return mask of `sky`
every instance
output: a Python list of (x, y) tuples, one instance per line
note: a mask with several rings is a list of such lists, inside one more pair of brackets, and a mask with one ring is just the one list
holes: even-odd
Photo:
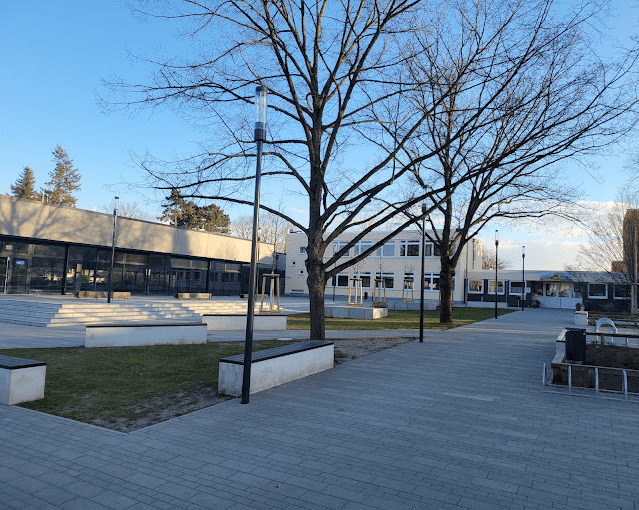
[[(34, 171), (38, 188), (46, 183), (53, 168), (52, 152), (58, 144), (67, 151), (82, 176), (82, 190), (76, 193), (79, 208), (101, 211), (118, 195), (122, 202), (135, 202), (153, 219), (160, 215), (162, 196), (150, 189), (126, 184), (143, 181), (144, 175), (131, 156), (148, 154), (168, 160), (195, 154), (202, 135), (170, 110), (104, 113), (97, 98), (108, 93), (102, 82), (120, 77), (127, 82), (145, 82), (149, 72), (128, 54), (148, 54), (157, 48), (180, 51), (174, 35), (175, 27), (166, 21), (146, 22), (134, 16), (124, 0), (87, 1), (83, 0), (33, 0), (26, 2), (0, 0), (0, 193), (7, 194), (26, 165)], [(513, 268), (521, 267), (521, 246), (526, 244), (526, 268), (559, 270), (572, 263), (584, 236), (583, 230), (554, 222), (539, 226), (488, 225), (481, 238), (487, 248), (494, 249), (494, 229), (500, 229), (499, 257), (511, 262)], [(574, 183), (582, 186), (584, 202), (597, 202), (604, 209), (629, 178), (625, 169), (627, 146), (615, 147), (612, 153), (587, 161), (589, 168), (574, 165), (566, 169)], [(612, 0), (611, 5), (613, 17), (606, 31), (622, 39), (639, 33), (639, 4), (625, 0)], [(232, 218), (252, 213), (250, 209), (232, 206), (224, 209)], [(286, 209), (303, 223), (305, 215), (303, 202)]]

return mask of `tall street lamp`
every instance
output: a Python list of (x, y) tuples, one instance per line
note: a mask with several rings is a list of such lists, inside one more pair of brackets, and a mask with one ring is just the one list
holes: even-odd
[(109, 275), (108, 280), (107, 299), (107, 303), (111, 303), (112, 289), (112, 279), (114, 264), (114, 257), (115, 241), (117, 221), (118, 209), (119, 201), (119, 197), (116, 196), (113, 214), (113, 223), (112, 244), (112, 248), (111, 261)]
[(499, 230), (495, 230), (495, 319), (499, 318), (498, 317), (498, 304), (497, 299), (498, 301), (498, 254), (499, 234)]
[(249, 403), (253, 334), (256, 280), (257, 276), (257, 258), (258, 236), (261, 171), (262, 145), (266, 138), (267, 91), (266, 87), (260, 85), (256, 87), (255, 93), (256, 115), (254, 138), (257, 145), (255, 188), (251, 257), (247, 318), (243, 372), (243, 379), (241, 397), (241, 404)]
[[(425, 239), (426, 217), (427, 208), (426, 201), (426, 197), (424, 197), (422, 201), (421, 208), (423, 216), (422, 221), (421, 263), (421, 284), (420, 307), (420, 329), (419, 342), (423, 342), (424, 320), (424, 276), (425, 254)], [(423, 185), (423, 191), (426, 195), (428, 187)]]
[(522, 304), (521, 302), (522, 311), (524, 311), (525, 295), (526, 284), (525, 283), (525, 246), (522, 246)]

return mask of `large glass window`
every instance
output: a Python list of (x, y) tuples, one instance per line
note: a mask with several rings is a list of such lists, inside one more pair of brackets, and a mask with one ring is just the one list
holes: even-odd
[(521, 281), (510, 281), (509, 286), (509, 294), (522, 295), (523, 287), (523, 285)]
[(600, 284), (588, 283), (588, 294), (590, 298), (597, 299), (607, 299), (607, 284)]
[(372, 241), (368, 240), (362, 240), (355, 244), (355, 245), (353, 249), (353, 256), (357, 256), (372, 246)]
[(66, 248), (62, 246), (46, 245), (34, 245), (31, 260), (30, 291), (34, 292), (61, 292), (64, 273), (64, 263)]
[(395, 241), (389, 241), (382, 246), (376, 249), (376, 257), (395, 257)]
[(440, 255), (440, 251), (438, 246), (437, 246), (432, 242), (426, 242), (424, 246), (424, 256), (427, 257), (439, 257)]
[(394, 273), (381, 273), (377, 272), (375, 276), (377, 281), (383, 280), (384, 284), (385, 289), (393, 289), (394, 287), (394, 283), (395, 277)]
[[(335, 254), (337, 253), (348, 245), (348, 241), (336, 241), (334, 242), (333, 243), (333, 253)], [(346, 250), (341, 256), (342, 257), (349, 257), (350, 255), (350, 250)]]
[(367, 273), (358, 273), (353, 276), (361, 278), (361, 282), (362, 288), (370, 288), (371, 286), (371, 276), (370, 272), (365, 272)]
[[(498, 281), (497, 290), (497, 294), (504, 294), (504, 283), (503, 279)], [(489, 280), (489, 294), (494, 294), (495, 292), (495, 280)]]
[(420, 244), (418, 240), (401, 240), (400, 243), (400, 250), (399, 257), (419, 257), (419, 244)]
[(484, 284), (483, 280), (469, 280), (468, 283), (468, 291), (469, 293), (473, 293), (482, 294), (484, 290)]

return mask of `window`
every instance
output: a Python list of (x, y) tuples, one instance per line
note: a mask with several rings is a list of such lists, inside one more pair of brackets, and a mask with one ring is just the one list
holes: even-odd
[(468, 292), (471, 293), (475, 293), (482, 294), (483, 292), (483, 280), (469, 280), (468, 283)]
[(299, 249), (299, 254), (305, 254), (307, 253), (306, 248), (306, 246), (300, 246)]
[(521, 281), (511, 281), (509, 285), (509, 294), (513, 294), (521, 296), (523, 290), (523, 286)]
[(383, 279), (385, 288), (388, 289), (393, 289), (394, 287), (394, 273), (376, 273), (375, 278), (376, 276), (376, 281), (380, 279)]
[(588, 283), (588, 293), (589, 297), (596, 299), (607, 299), (607, 284), (594, 284)]
[(365, 273), (357, 273), (353, 276), (361, 278), (361, 282), (362, 288), (370, 288), (371, 286), (371, 277), (369, 272)]
[(395, 257), (395, 241), (390, 241), (378, 248), (377, 247), (376, 254), (377, 257)]
[(372, 246), (372, 241), (368, 240), (362, 240), (355, 244), (354, 248), (353, 249), (353, 256), (357, 256)]
[[(333, 254), (335, 254), (348, 245), (348, 241), (335, 241), (333, 244)], [(347, 250), (340, 256), (345, 257), (349, 257), (350, 255), (350, 250)]]
[(399, 257), (419, 257), (419, 244), (420, 244), (418, 240), (401, 240), (400, 243), (400, 248)]
[[(504, 281), (502, 280), (498, 280), (497, 290), (497, 294), (504, 294)], [(495, 280), (489, 280), (489, 294), (495, 294)]]
[(559, 297), (570, 297), (571, 285), (566, 283), (559, 283), (557, 284), (558, 288), (558, 293)]
[[(429, 274), (424, 274), (424, 291), (440, 291), (440, 275), (435, 273)], [(453, 286), (452, 290), (455, 291), (456, 287), (456, 279), (457, 278), (453, 277)], [(482, 282), (478, 281), (481, 286)]]
[(424, 246), (424, 256), (427, 257), (439, 257), (440, 255), (440, 251), (438, 246), (434, 245), (434, 243), (430, 242), (426, 242)]
[(614, 284), (613, 291), (613, 299), (626, 299), (631, 297), (631, 286), (626, 284)]
[(347, 274), (338, 274), (337, 277), (337, 287), (348, 287), (348, 281), (349, 279)]
[(544, 294), (544, 287), (543, 282), (532, 282), (532, 293), (536, 296), (543, 296)]

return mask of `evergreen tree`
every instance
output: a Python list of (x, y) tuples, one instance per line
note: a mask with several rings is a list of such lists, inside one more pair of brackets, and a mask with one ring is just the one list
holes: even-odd
[(46, 185), (45, 193), (47, 194), (48, 200), (51, 204), (76, 206), (77, 198), (73, 196), (73, 192), (81, 188), (80, 183), (81, 177), (77, 169), (73, 167), (73, 162), (67, 153), (62, 147), (58, 145), (53, 152), (54, 157), (52, 161), (56, 164), (55, 169), (48, 175), (52, 178)]
[(160, 219), (164, 221), (168, 221), (174, 225), (189, 228), (224, 234), (230, 234), (230, 218), (221, 208), (214, 204), (203, 206), (198, 206), (193, 202), (182, 197), (180, 191), (173, 189), (168, 197), (166, 197), (167, 202), (162, 205), (163, 209), (163, 213)]
[(38, 200), (39, 196), (35, 188), (35, 177), (31, 167), (26, 166), (20, 176), (16, 181), (15, 184), (10, 186), (12, 194), (16, 197), (32, 200)]

